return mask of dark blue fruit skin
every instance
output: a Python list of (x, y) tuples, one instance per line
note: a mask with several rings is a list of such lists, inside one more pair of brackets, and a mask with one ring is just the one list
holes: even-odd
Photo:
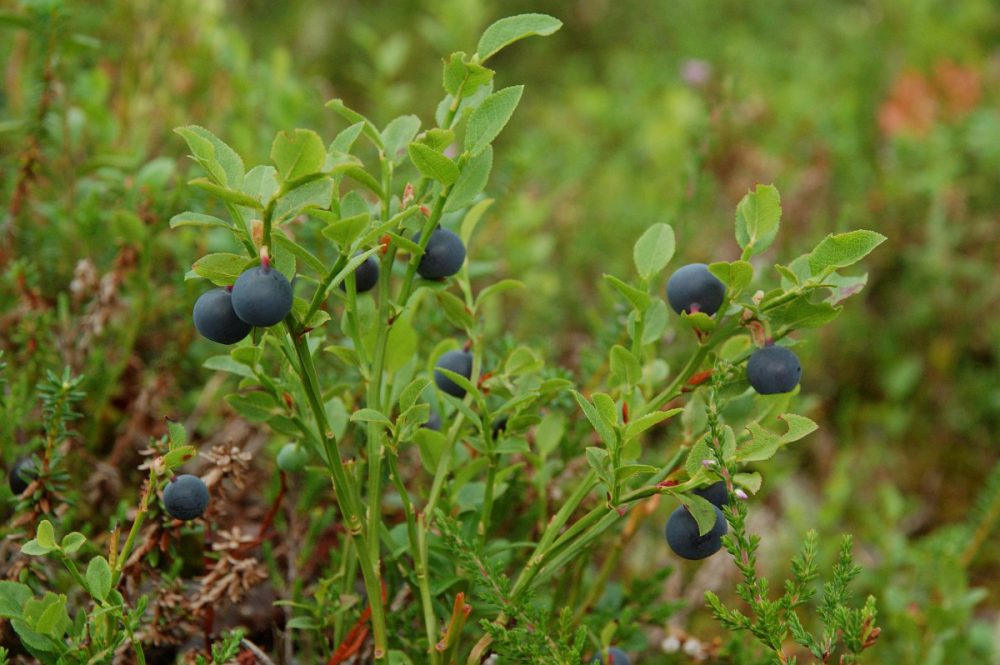
[(704, 498), (714, 505), (720, 508), (728, 504), (729, 498), (725, 481), (719, 481), (709, 486), (693, 490), (693, 493), (698, 495)]
[(802, 370), (800, 362), (796, 355), (788, 348), (776, 346), (769, 346), (758, 349), (750, 358), (747, 365), (747, 377), (751, 385), (757, 393), (762, 395), (786, 393), (792, 391), (800, 382)]
[[(630, 660), (626, 653), (616, 647), (611, 647), (608, 649), (609, 665), (630, 665)], [(591, 663), (603, 664), (603, 660), (600, 653), (594, 655), (594, 657)]]
[(252, 326), (245, 322), (237, 316), (233, 308), (231, 295), (224, 287), (207, 291), (199, 297), (195, 304), (192, 315), (194, 324), (200, 334), (210, 340), (222, 344), (233, 344), (245, 338), (252, 331)]
[[(354, 272), (356, 289), (356, 293), (363, 293), (368, 291), (375, 287), (379, 279), (380, 269), (377, 259), (373, 256), (369, 256), (366, 260), (357, 267)], [(347, 287), (346, 282), (342, 282), (340, 288), (346, 291)]]
[(232, 306), (237, 316), (250, 325), (260, 327), (268, 327), (276, 324), (283, 320), (292, 309), (293, 296), (291, 285), (283, 274), (271, 267), (256, 266), (242, 273), (234, 284), (232, 291)]
[[(467, 378), (471, 377), (473, 359), (472, 354), (461, 350), (453, 350), (442, 355), (436, 363), (436, 367), (452, 371)], [(458, 398), (465, 397), (466, 390), (440, 372), (434, 371), (434, 380), (437, 387), (444, 392)]]
[(9, 486), (13, 494), (17, 496), (21, 495), (27, 488), (30, 483), (37, 477), (36, 469), (33, 460), (29, 457), (25, 457), (17, 461), (11, 469), (9, 475)]
[(707, 265), (702, 263), (696, 263), (683, 266), (674, 272), (669, 279), (666, 288), (667, 298), (672, 309), (679, 314), (683, 312), (690, 313), (696, 309), (710, 316), (717, 312), (723, 301), (725, 294), (725, 285), (709, 271)]
[(435, 409), (430, 409), (428, 420), (420, 427), (422, 427), (436, 431), (440, 431), (442, 422), (439, 414)]
[[(452, 231), (439, 227), (433, 231), (429, 239), (423, 255), (417, 268), (417, 272), (425, 279), (441, 279), (455, 274), (461, 269), (466, 257), (466, 249), (459, 236)], [(419, 234), (413, 239), (419, 243)]]
[(689, 560), (698, 560), (706, 558), (718, 552), (722, 548), (721, 539), (728, 531), (728, 525), (724, 516), (719, 508), (715, 506), (716, 518), (715, 526), (706, 534), (700, 537), (697, 523), (694, 518), (685, 507), (681, 506), (673, 512), (668, 520), (665, 531), (668, 544), (675, 554)]
[(163, 494), (163, 501), (166, 511), (174, 518), (186, 521), (200, 517), (205, 511), (209, 502), (209, 493), (206, 485), (199, 477), (188, 474), (183, 474), (172, 479), (165, 488)]

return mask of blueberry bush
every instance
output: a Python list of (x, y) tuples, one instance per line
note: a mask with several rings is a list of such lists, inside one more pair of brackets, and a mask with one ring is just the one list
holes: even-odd
[[(1000, 475), (987, 475), (962, 520), (919, 537), (909, 503), (891, 486), (865, 505), (852, 498), (892, 454), (891, 438), (915, 426), (899, 416), (923, 360), (892, 366), (873, 356), (890, 401), (820, 402), (827, 394), (860, 394), (857, 361), (904, 327), (882, 309), (899, 296), (886, 258), (911, 236), (860, 205), (863, 194), (844, 185), (835, 225), (802, 205), (804, 182), (750, 163), (748, 118), (767, 119), (735, 101), (740, 89), (703, 61), (688, 61), (661, 94), (646, 59), (601, 40), (628, 29), (642, 45), (660, 22), (591, 7), (579, 15), (516, 14), (487, 2), (449, 0), (378, 16), (375, 6), (347, 6), (331, 40), (311, 41), (327, 10), (293, 2), (279, 11), (174, 2), (155, 7), (111, 0), (105, 14), (54, 0), (25, 0), (0, 14), (0, 52), (9, 58), (0, 121), (3, 206), (0, 251), (0, 449), (8, 478), (0, 547), (0, 662), (245, 662), (408, 663), (959, 662), (989, 659), (989, 630), (973, 571), (989, 571)], [(908, 280), (940, 270), (948, 284), (982, 274), (976, 261), (962, 274), (943, 269), (949, 249), (933, 216), (927, 228), (938, 249), (903, 269)], [(924, 148), (903, 140), (886, 172), (890, 205), (913, 205), (903, 181)], [(878, 119), (903, 137), (925, 120), (906, 115), (913, 82), (893, 91)], [(932, 94), (944, 96), (933, 122), (958, 123), (956, 70), (941, 69)], [(865, 452), (845, 434), (863, 423), (891, 442)], [(271, 33), (296, 35), (295, 56), (256, 48)], [(314, 79), (323, 52), (344, 60), (331, 88)], [(794, 160), (794, 143), (763, 121), (760, 134)], [(762, 36), (782, 22), (757, 7), (747, 10)], [(796, 98), (774, 80), (774, 101), (797, 113)], [(594, 142), (597, 119), (617, 135), (607, 147)], [(601, 36), (580, 54), (566, 45), (585, 34)], [(988, 422), (985, 396), (979, 408), (962, 432)], [(948, 179), (931, 173), (914, 191), (932, 191)], [(726, 39), (689, 20), (708, 46)], [(965, 7), (942, 30), (983, 15)], [(618, 77), (614, 87), (587, 81), (599, 70)], [(699, 15), (682, 1), (677, 20)], [(989, 156), (969, 147), (970, 164)], [(860, 17), (837, 9), (844, 24)]]

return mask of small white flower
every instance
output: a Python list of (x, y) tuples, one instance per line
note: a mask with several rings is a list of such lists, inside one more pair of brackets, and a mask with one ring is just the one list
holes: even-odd
[(748, 495), (747, 494), (743, 489), (738, 488), (734, 490), (734, 493), (739, 499), (744, 500), (748, 499)]
[(717, 463), (716, 460), (710, 459), (704, 459), (706, 460), (702, 460), (702, 465), (706, 468), (710, 468), (715, 467)]
[(700, 655), (702, 650), (702, 646), (699, 640), (693, 638), (685, 641), (683, 649), (685, 654), (692, 656)]
[(681, 647), (681, 642), (676, 636), (669, 636), (664, 638), (660, 645), (663, 652), (669, 654), (678, 652)]

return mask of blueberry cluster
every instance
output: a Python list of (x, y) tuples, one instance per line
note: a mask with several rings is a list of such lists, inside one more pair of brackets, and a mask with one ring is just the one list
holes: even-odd
[(231, 288), (217, 288), (202, 294), (196, 302), (193, 312), (194, 325), (200, 334), (213, 341), (223, 344), (233, 344), (245, 338), (253, 327), (269, 327), (282, 321), (291, 310), (293, 301), (292, 286), (283, 274), (266, 262), (242, 273)]
[[(194, 306), (193, 319), (195, 327), (202, 336), (221, 344), (233, 344), (245, 338), (253, 327), (269, 327), (281, 322), (291, 312), (293, 301), (292, 286), (285, 275), (273, 268), (265, 257), (262, 263), (242, 273), (231, 287), (214, 289), (201, 295)], [(449, 230), (440, 227), (432, 231), (416, 271), (426, 279), (442, 279), (456, 274), (466, 260), (466, 249), (460, 237)], [(380, 264), (374, 256), (370, 256), (353, 271), (356, 293), (363, 293), (375, 288), (380, 276)], [(340, 287), (346, 291), (347, 283), (342, 283)], [(420, 234), (413, 239), (419, 243)]]

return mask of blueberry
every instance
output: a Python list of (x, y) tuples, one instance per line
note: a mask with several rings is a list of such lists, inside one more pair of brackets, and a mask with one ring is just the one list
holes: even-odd
[[(626, 653), (617, 647), (610, 647), (608, 650), (608, 661), (609, 665), (630, 665), (630, 660)], [(603, 664), (604, 662), (600, 653), (594, 655), (591, 663)]]
[(37, 477), (37, 471), (32, 457), (27, 457), (19, 460), (14, 464), (9, 473), (9, 486), (13, 494), (18, 496), (22, 494), (27, 488)]
[(756, 392), (763, 395), (785, 393), (790, 392), (799, 384), (802, 370), (800, 362), (796, 355), (788, 348), (777, 346), (767, 346), (759, 349), (753, 353), (748, 362), (746, 371), (748, 380)]
[(666, 291), (668, 300), (672, 309), (679, 314), (683, 312), (690, 313), (697, 311), (702, 312), (710, 316), (717, 312), (723, 301), (725, 293), (725, 285), (709, 271), (707, 265), (702, 263), (695, 263), (683, 266), (674, 272), (668, 280)]
[(171, 479), (163, 492), (163, 503), (166, 510), (171, 516), (177, 519), (186, 521), (200, 517), (205, 511), (209, 502), (209, 493), (206, 485), (199, 477), (188, 474), (184, 474)]
[[(467, 378), (471, 376), (473, 360), (472, 354), (462, 350), (454, 350), (445, 353), (437, 360), (436, 367), (452, 371)], [(435, 371), (434, 380), (437, 387), (444, 392), (460, 399), (465, 396), (466, 390), (440, 372)]]
[[(459, 271), (466, 259), (466, 249), (459, 236), (452, 231), (439, 227), (432, 232), (417, 268), (417, 272), (426, 279), (440, 279), (453, 275)], [(418, 233), (414, 240), (419, 243), (420, 236)]]
[[(355, 277), (356, 293), (364, 293), (374, 288), (378, 281), (380, 272), (379, 262), (372, 254), (354, 270)], [(346, 281), (341, 283), (341, 289), (346, 291), (347, 285)], [(355, 256), (360, 253), (359, 251)]]
[(674, 511), (668, 520), (665, 531), (668, 544), (673, 551), (680, 557), (691, 560), (698, 560), (706, 558), (718, 552), (722, 548), (721, 538), (728, 532), (728, 525), (724, 516), (719, 508), (715, 506), (716, 518), (714, 526), (706, 535), (700, 535), (696, 520), (685, 507), (681, 506)]
[(309, 455), (308, 451), (297, 443), (288, 443), (281, 448), (276, 459), (277, 465), (280, 470), (289, 473), (295, 473), (301, 471), (309, 461)]
[(291, 285), (284, 275), (270, 266), (257, 266), (242, 273), (234, 284), (232, 291), (232, 306), (237, 316), (248, 324), (259, 327), (268, 327), (276, 324), (283, 320), (292, 309), (293, 297)]
[(233, 344), (243, 339), (250, 333), (252, 326), (245, 322), (237, 316), (233, 308), (231, 293), (223, 288), (218, 288), (203, 293), (196, 302), (193, 311), (193, 319), (195, 327), (201, 335), (212, 341), (222, 344)]
[(440, 431), (442, 423), (441, 418), (438, 412), (432, 408), (430, 410), (428, 420), (420, 427), (422, 427), (436, 431)]
[(505, 416), (494, 421), (491, 426), (493, 438), (496, 439), (500, 432), (506, 432), (508, 422), (509, 418)]
[(719, 481), (711, 485), (693, 490), (693, 493), (698, 495), (704, 498), (714, 505), (720, 508), (728, 504), (729, 498), (725, 481)]

